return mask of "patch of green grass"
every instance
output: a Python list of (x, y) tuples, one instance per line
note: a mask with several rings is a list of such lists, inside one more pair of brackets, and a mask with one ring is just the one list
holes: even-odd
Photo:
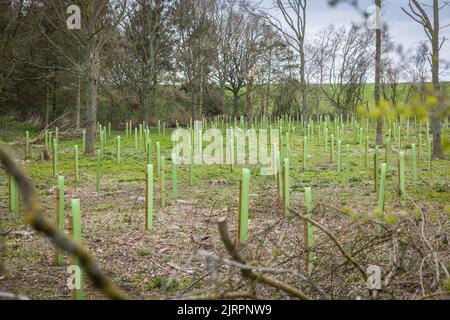
[(179, 290), (180, 286), (179, 282), (175, 279), (170, 279), (170, 283), (168, 278), (163, 276), (157, 276), (148, 281), (147, 286), (147, 291), (152, 291), (158, 289), (165, 289), (166, 292), (172, 292), (178, 290)]
[(138, 254), (141, 256), (150, 256), (150, 254), (151, 254), (149, 249), (144, 248), (140, 248), (139, 250), (138, 248)]

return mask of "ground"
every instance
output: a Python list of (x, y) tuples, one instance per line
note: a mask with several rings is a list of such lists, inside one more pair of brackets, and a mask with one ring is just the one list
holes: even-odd
[[(298, 124), (292, 125), (289, 140), (291, 207), (294, 211), (285, 218), (274, 177), (260, 175), (258, 165), (244, 165), (251, 170), (250, 185), (249, 240), (239, 247), (249, 264), (272, 270), (266, 274), (303, 290), (313, 298), (354, 299), (368, 297), (367, 282), (354, 265), (349, 262), (328, 234), (314, 227), (314, 267), (307, 272), (305, 268), (308, 250), (304, 243), (304, 221), (296, 215), (305, 213), (304, 187), (312, 187), (314, 208), (313, 218), (328, 230), (345, 251), (351, 254), (365, 271), (369, 265), (381, 266), (384, 278), (393, 277), (378, 297), (386, 299), (414, 299), (437, 293), (438, 298), (450, 298), (445, 292), (450, 284), (446, 272), (449, 268), (450, 164), (448, 160), (433, 160), (431, 173), (427, 169), (427, 156), (424, 143), (418, 166), (418, 182), (412, 182), (410, 144), (418, 132), (412, 128), (408, 139), (404, 135), (402, 145), (406, 153), (406, 192), (408, 196), (405, 206), (400, 206), (397, 188), (397, 140), (392, 140), (386, 188), (386, 206), (381, 231), (376, 232), (377, 198), (373, 183), (373, 151), (374, 125), (371, 125), (368, 162), (364, 163), (364, 147), (360, 146), (350, 122), (345, 128), (344, 144), (350, 143), (350, 180), (345, 180), (345, 156), (343, 160), (343, 172), (338, 174), (335, 162), (331, 162), (315, 132), (309, 144), (307, 169), (303, 170), (303, 133)], [(169, 128), (165, 134), (152, 127), (150, 136), (153, 143), (159, 141), (166, 160), (166, 208), (159, 208), (159, 177), (155, 177), (154, 201), (155, 205), (154, 230), (145, 231), (145, 173), (146, 155), (142, 143), (135, 150), (134, 137), (127, 138), (124, 131), (114, 131), (107, 137), (106, 148), (102, 159), (100, 193), (95, 188), (95, 157), (80, 155), (80, 174), (78, 184), (74, 180), (73, 145), (82, 146), (81, 135), (65, 139), (62, 133), (59, 145), (59, 174), (64, 175), (66, 183), (65, 201), (66, 227), (70, 220), (70, 199), (80, 199), (82, 218), (82, 242), (94, 255), (102, 270), (131, 297), (151, 299), (171, 298), (220, 297), (227, 293), (250, 293), (252, 297), (291, 299), (286, 293), (262, 284), (243, 279), (231, 262), (218, 233), (217, 220), (226, 215), (232, 237), (236, 232), (241, 165), (235, 166), (232, 172), (229, 165), (194, 166), (194, 183), (190, 186), (187, 166), (179, 165), (178, 197), (173, 197), (170, 160), (171, 144)], [(50, 241), (8, 210), (8, 179), (3, 171), (0, 180), (2, 220), (1, 224), (0, 291), (14, 291), (35, 299), (71, 299), (67, 286), (67, 266), (55, 266), (55, 247)], [(24, 130), (31, 130), (31, 139), (39, 133), (36, 128), (17, 124), (2, 128), (2, 140), (8, 143), (20, 165), (35, 185), (41, 205), (49, 221), (55, 222), (56, 179), (52, 174), (52, 162), (41, 160), (40, 153), (44, 148), (43, 140), (33, 143), (31, 158), (24, 160)], [(85, 277), (85, 299), (103, 299), (104, 295), (93, 287)], [(122, 138), (120, 165), (116, 163), (115, 138), (119, 134)]]

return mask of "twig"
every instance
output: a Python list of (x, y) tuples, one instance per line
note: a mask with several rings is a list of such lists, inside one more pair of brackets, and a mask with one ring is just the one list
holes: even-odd
[(300, 218), (309, 222), (318, 228), (326, 234), (336, 245), (339, 250), (350, 263), (356, 267), (356, 268), (361, 274), (364, 278), (366, 281), (368, 278), (367, 274), (365, 271), (352, 255), (344, 249), (340, 243), (330, 231), (329, 231), (322, 225), (318, 222), (306, 216), (300, 214), (296, 212), (291, 209), (288, 210), (295, 214)]
[(34, 188), (24, 173), (19, 168), (4, 146), (0, 144), (0, 160), (5, 167), (7, 173), (15, 178), (21, 192), (24, 203), (24, 210), (23, 214), (26, 222), (30, 224), (37, 230), (42, 232), (54, 241), (56, 246), (74, 256), (77, 257), (85, 271), (92, 281), (94, 286), (105, 293), (109, 297), (113, 299), (126, 299), (127, 297), (123, 291), (110, 281), (108, 277), (103, 273), (88, 250), (83, 246), (76, 243), (68, 237), (65, 233), (60, 231), (57, 227), (46, 220), (40, 207), (39, 208), (37, 199)]
[[(282, 282), (263, 275), (259, 273), (249, 270), (241, 269), (242, 275), (252, 280), (257, 280), (285, 292), (290, 295), (298, 298), (304, 300), (311, 300), (311, 298), (302, 291)], [(226, 221), (226, 218), (223, 218), (218, 221), (219, 232), (223, 241), (228, 252), (231, 256), (233, 260), (237, 262), (242, 264), (246, 264), (245, 260), (242, 256), (237, 250), (229, 235), (228, 228)]]
[(30, 139), (30, 144), (34, 144), (34, 143), (42, 138), (45, 132), (45, 130), (52, 126), (55, 123), (61, 119), (62, 119), (71, 113), (67, 112), (65, 113), (64, 113), (53, 121), (44, 127), (44, 129), (42, 129), (38, 136), (31, 140)]
[(250, 270), (258, 272), (275, 273), (290, 273), (297, 276), (304, 282), (309, 285), (313, 288), (318, 292), (319, 292), (322, 298), (328, 300), (331, 298), (321, 287), (314, 283), (301, 273), (297, 272), (293, 270), (285, 269), (266, 268), (247, 264), (243, 264), (218, 256), (206, 251), (200, 251), (199, 254), (208, 258), (212, 259), (216, 262), (225, 265), (236, 267), (242, 270)]
[(181, 295), (185, 294), (186, 292), (197, 284), (205, 278), (215, 270), (213, 269), (210, 270), (206, 272), (188, 286), (181, 291), (180, 294)]
[(215, 294), (195, 295), (182, 297), (183, 299), (190, 300), (211, 300), (226, 299), (224, 300), (233, 299), (240, 299), (244, 298), (249, 299), (256, 299), (256, 297), (253, 293), (249, 292), (232, 292), (228, 293)]
[(425, 300), (433, 298), (440, 296), (446, 296), (446, 295), (450, 296), (450, 292), (448, 291), (444, 292), (438, 292), (426, 295), (424, 295), (418, 298), (418, 300)]

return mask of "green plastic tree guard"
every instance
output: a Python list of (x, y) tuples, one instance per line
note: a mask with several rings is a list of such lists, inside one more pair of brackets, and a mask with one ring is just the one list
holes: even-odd
[(418, 146), (417, 144), (418, 150), (418, 154), (417, 159), (419, 163), (421, 160), (421, 154), (422, 138), (422, 134), (419, 133), (418, 138)]
[(165, 158), (166, 157), (162, 156), (160, 158), (160, 204), (161, 208), (165, 208), (166, 204), (165, 191)]
[(346, 181), (349, 182), (350, 178), (350, 145), (348, 144), (346, 144)]
[(119, 136), (117, 136), (116, 141), (116, 160), (117, 164), (120, 164), (120, 157), (121, 159), (120, 153), (121, 149), (120, 151), (120, 145), (121, 137)]
[[(313, 206), (312, 205), (312, 192), (311, 187), (305, 187), (304, 190), (305, 204), (307, 212), (307, 216), (311, 219), (312, 219)], [(305, 222), (305, 244), (308, 249), (312, 247), (314, 245), (314, 241), (313, 226), (310, 222)], [(315, 258), (313, 252), (309, 251), (308, 252), (308, 256), (306, 264), (308, 273), (312, 270), (313, 262)]]
[(412, 169), (412, 172), (413, 180), (416, 184), (417, 180), (417, 159), (416, 146), (413, 142), (411, 145)]
[(102, 151), (98, 150), (96, 152), (96, 191), (99, 192), (100, 190), (100, 177), (101, 179), (100, 170), (101, 152)]
[(156, 159), (157, 169), (156, 167), (158, 174), (158, 176), (161, 169), (161, 157), (160, 146), (160, 142), (156, 142)]
[(138, 147), (138, 136), (137, 129), (135, 126), (134, 131), (135, 145), (135, 149), (139, 148)]
[(284, 212), (285, 216), (289, 216), (290, 200), (290, 182), (289, 175), (290, 167), (289, 160), (287, 157), (285, 160), (284, 158), (283, 173), (283, 194), (284, 194), (283, 198)]
[[(384, 215), (385, 195), (385, 184), (386, 178), (387, 164), (382, 162), (381, 167), (380, 182), (378, 196), (378, 211), (379, 209), (381, 215)], [(380, 229), (380, 220), (378, 224), (377, 222), (377, 230), (379, 233)]]
[(86, 129), (83, 129), (82, 134), (82, 152), (85, 153), (86, 151)]
[(242, 243), (247, 241), (248, 237), (248, 221), (249, 199), (249, 190), (250, 170), (246, 168), (242, 168), (242, 172), (240, 188), (239, 214), (239, 241)]
[(53, 176), (56, 177), (57, 177), (58, 171), (58, 148), (57, 139), (54, 139), (53, 142)]
[(306, 170), (307, 166), (307, 162), (308, 146), (308, 137), (306, 136), (304, 136), (303, 151), (303, 169)]
[(364, 164), (365, 162), (365, 167), (367, 167), (368, 153), (368, 152), (369, 136), (366, 136), (365, 149), (365, 157)]
[(100, 149), (103, 155), (104, 144), (103, 137), (103, 132), (100, 128), (99, 134), (100, 144)]
[(79, 180), (79, 154), (78, 145), (75, 145), (74, 148), (74, 163), (75, 179), (76, 184)]
[(385, 147), (385, 162), (387, 166), (387, 169), (385, 170), (389, 170), (389, 164), (388, 166), (389, 161), (390, 145), (390, 139), (389, 136), (386, 140)]
[(189, 162), (188, 166), (189, 174), (189, 185), (192, 186), (194, 182), (194, 171), (193, 158), (193, 154), (192, 150), (189, 150)]
[(172, 161), (172, 171), (173, 189), (173, 198), (175, 199), (177, 198), (178, 184), (178, 166), (176, 162), (177, 161)]
[(151, 164), (152, 162), (152, 143), (151, 139), (148, 140), (147, 153), (147, 164)]
[[(65, 222), (64, 224), (65, 219), (64, 206), (64, 176), (58, 176), (58, 184), (56, 202), (56, 223), (58, 227), (58, 229), (62, 232), (64, 232), (65, 228)], [(61, 267), (64, 263), (64, 255), (62, 251), (60, 249), (56, 248), (56, 265)]]
[(331, 142), (330, 146), (331, 144), (330, 153), (330, 162), (334, 162), (334, 150), (335, 152), (334, 147), (334, 134), (329, 135), (331, 136)]
[[(80, 203), (80, 199), (72, 199), (71, 201), (72, 213), (72, 217), (73, 239), (76, 243), (80, 244), (82, 243), (81, 230), (81, 224)], [(80, 277), (79, 281), (80, 285), (79, 288), (74, 288), (72, 291), (72, 295), (73, 299), (78, 300), (83, 300), (84, 296), (83, 291), (83, 271), (80, 263), (77, 258), (73, 257), (73, 264), (77, 266), (80, 271), (79, 275)]]
[(405, 166), (404, 153), (405, 152), (401, 151), (399, 153), (399, 186), (400, 202), (401, 206), (404, 206), (405, 204), (405, 190), (406, 192), (405, 185)]
[(286, 132), (285, 137), (285, 143), (286, 147), (285, 145), (286, 149), (285, 151), (286, 155), (286, 158), (289, 158), (289, 134), (290, 133)]
[(282, 193), (283, 187), (283, 180), (282, 169), (281, 150), (281, 145), (279, 148), (277, 144), (277, 153), (276, 157), (277, 165), (277, 171), (278, 177), (277, 175), (278, 189), (278, 195), (280, 200), (284, 199), (283, 198), (283, 191)]
[(341, 173), (342, 161), (342, 142), (343, 141), (339, 140), (337, 142), (337, 172), (340, 173)]

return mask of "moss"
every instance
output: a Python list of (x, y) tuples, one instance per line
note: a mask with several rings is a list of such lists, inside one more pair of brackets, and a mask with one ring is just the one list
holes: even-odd
[(138, 248), (138, 254), (141, 256), (150, 256), (150, 254), (151, 254), (149, 249), (144, 248), (140, 248), (139, 250)]
[(397, 225), (399, 221), (399, 220), (396, 214), (385, 214), (384, 216), (384, 220), (387, 224), (392, 225)]
[(148, 281), (146, 288), (147, 288), (147, 291), (153, 291), (157, 289), (165, 289), (166, 292), (171, 292), (179, 290), (180, 286), (179, 282), (175, 279), (169, 279), (163, 276), (157, 276)]

